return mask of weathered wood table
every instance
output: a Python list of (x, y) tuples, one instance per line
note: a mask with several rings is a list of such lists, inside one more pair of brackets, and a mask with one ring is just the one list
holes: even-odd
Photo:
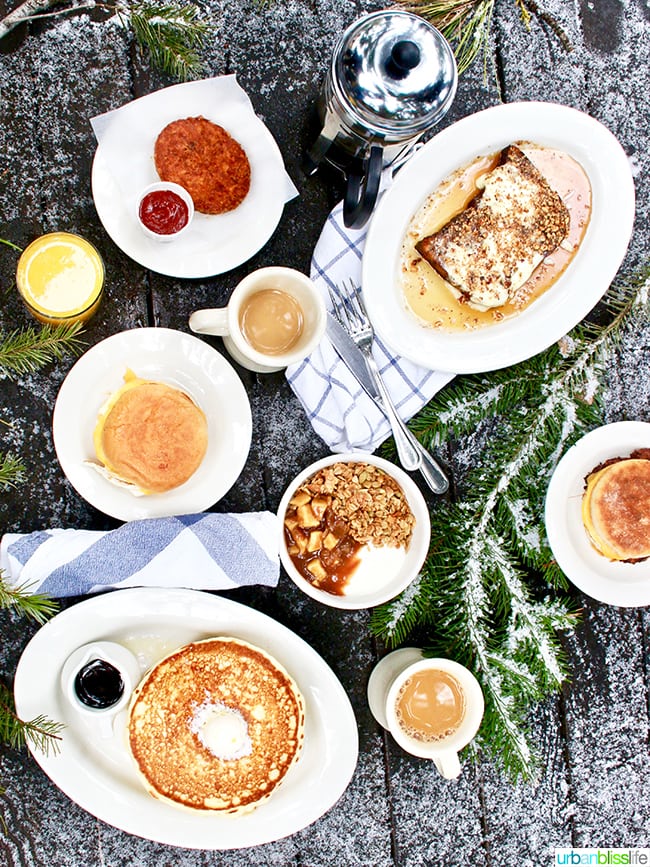
[[(60, 793), (26, 752), (0, 751), (0, 781), (8, 789), (0, 802), (7, 828), (0, 827), (0, 864), (45, 867), (144, 867), (148, 865), (334, 865), (551, 864), (554, 846), (650, 846), (650, 757), (648, 751), (649, 619), (645, 609), (617, 609), (575, 594), (585, 618), (566, 644), (574, 675), (560, 698), (536, 709), (531, 722), (544, 762), (539, 781), (514, 786), (487, 762), (466, 769), (457, 781), (443, 781), (428, 763), (405, 754), (374, 724), (365, 699), (367, 678), (380, 652), (368, 630), (369, 612), (347, 613), (323, 607), (303, 596), (284, 575), (277, 590), (240, 590), (229, 595), (267, 613), (306, 639), (334, 669), (350, 697), (360, 731), (360, 761), (350, 786), (335, 807), (311, 826), (279, 842), (239, 851), (196, 851), (168, 847), (132, 836), (96, 820)], [(300, 195), (287, 205), (275, 235), (253, 259), (230, 273), (208, 280), (178, 281), (143, 270), (115, 246), (100, 224), (91, 196), (90, 171), (96, 144), (88, 118), (170, 83), (148, 68), (114, 18), (67, 15), (15, 31), (0, 44), (0, 235), (23, 247), (41, 232), (65, 229), (81, 232), (99, 248), (107, 268), (107, 296), (85, 335), (90, 345), (126, 328), (152, 325), (187, 330), (188, 316), (195, 308), (223, 304), (237, 281), (255, 267), (280, 263), (308, 272), (310, 256), (327, 213), (342, 192), (331, 178), (301, 175), (301, 157), (311, 135), (309, 112), (337, 38), (347, 24), (376, 4), (274, 0), (267, 4), (206, 1), (202, 6), (215, 28), (206, 56), (206, 76), (234, 72), (277, 141)], [(545, 19), (534, 16), (526, 32), (515, 0), (497, 0), (486, 74), (479, 60), (462, 78), (456, 101), (443, 125), (501, 101), (544, 99), (583, 109), (612, 129), (632, 161), (637, 185), (637, 223), (624, 268), (637, 267), (649, 254), (650, 11), (645, 0), (539, 0), (538, 6), (558, 19), (574, 46), (567, 53)], [(109, 529), (117, 523), (87, 505), (68, 484), (54, 455), (50, 418), (57, 392), (73, 360), (69, 359), (38, 374), (0, 385), (0, 416), (13, 424), (0, 430), (2, 449), (20, 452), (28, 466), (26, 483), (0, 497), (0, 529), (24, 531), (52, 526)], [(282, 374), (260, 376), (238, 369), (249, 395), (253, 414), (253, 445), (242, 476), (215, 509), (237, 511), (277, 507), (282, 491), (297, 470), (329, 451), (312, 430)], [(610, 378), (609, 418), (650, 420), (647, 355), (650, 335), (641, 333), (634, 346), (624, 347)], [(4, 610), (0, 615), (0, 676), (10, 685), (19, 656), (36, 627)], [(29, 322), (14, 288), (15, 254), (2, 249), (0, 326), (6, 333)], [(452, 469), (458, 454), (443, 455)], [(1, 0), (3, 13), (16, 4)]]

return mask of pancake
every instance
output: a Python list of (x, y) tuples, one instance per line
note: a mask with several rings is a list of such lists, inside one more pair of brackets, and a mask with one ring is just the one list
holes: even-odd
[(249, 191), (251, 174), (249, 161), (243, 148), (226, 130), (202, 116), (176, 120), (167, 125), (157, 137), (154, 148), (154, 158), (156, 169), (162, 181), (178, 183), (187, 190), (192, 197), (196, 211), (207, 214), (219, 214), (233, 210), (243, 201)]
[(587, 478), (587, 484), (582, 503), (583, 522), (592, 544), (599, 553), (613, 561), (638, 561), (650, 557), (650, 460), (633, 456), (629, 458), (618, 459), (595, 469)]
[(99, 415), (94, 433), (95, 452), (109, 478), (135, 486), (144, 494), (163, 493), (179, 486), (187, 481), (199, 467), (207, 450), (207, 421), (205, 415), (184, 392), (164, 383), (142, 380), (128, 370), (125, 376), (125, 385), (112, 396)]
[(196, 810), (225, 811), (231, 813), (248, 812), (270, 797), (300, 754), (304, 733), (304, 704), (296, 683), (280, 664), (263, 650), (238, 639), (219, 637), (188, 644), (159, 662), (145, 677), (135, 692), (131, 702), (128, 731), (130, 749), (141, 778), (151, 794), (167, 802)]

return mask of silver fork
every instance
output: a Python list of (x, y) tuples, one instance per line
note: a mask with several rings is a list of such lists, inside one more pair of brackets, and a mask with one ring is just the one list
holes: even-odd
[(430, 488), (436, 493), (444, 493), (449, 487), (448, 479), (438, 464), (404, 423), (400, 417), (387, 390), (372, 352), (374, 333), (359, 291), (351, 282), (338, 287), (338, 297), (331, 293), (335, 316), (347, 331), (364, 356), (368, 370), (381, 399), (381, 405), (391, 426), (400, 462), (405, 469), (410, 471), (419, 470)]

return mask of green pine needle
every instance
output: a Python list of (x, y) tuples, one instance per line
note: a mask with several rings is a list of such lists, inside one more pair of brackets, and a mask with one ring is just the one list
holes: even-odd
[(31, 593), (29, 585), (10, 586), (6, 579), (2, 570), (0, 570), (0, 609), (10, 607), (14, 608), (24, 615), (42, 624), (58, 610), (58, 604), (47, 595)]
[[(650, 266), (629, 282), (612, 285), (604, 304), (612, 320), (605, 326), (584, 324), (543, 353), (508, 370), (458, 378), (430, 402), (413, 421), (412, 428), (427, 447), (453, 437), (469, 435), (489, 423), (490, 435), (462, 484), (464, 494), (458, 504), (439, 503), (431, 515), (432, 544), (420, 577), (399, 598), (373, 611), (370, 628), (392, 648), (414, 638), (431, 654), (451, 657), (472, 669), (482, 685), (486, 700), (485, 718), (471, 754), (481, 749), (496, 759), (513, 778), (533, 776), (538, 761), (528, 739), (527, 718), (531, 705), (556, 691), (568, 676), (567, 661), (557, 635), (575, 627), (576, 617), (569, 601), (558, 596), (555, 588), (566, 588), (566, 579), (554, 560), (544, 529), (544, 499), (550, 477), (562, 454), (587, 431), (602, 422), (602, 385), (607, 367), (629, 329), (650, 324)], [(530, 572), (541, 580), (530, 581)]]
[(4, 743), (15, 749), (21, 748), (28, 742), (36, 749), (46, 755), (60, 752), (61, 731), (65, 728), (64, 724), (52, 721), (42, 714), (29, 721), (23, 721), (17, 715), (12, 695), (9, 689), (0, 683), (0, 743)]
[(12, 242), (2, 238), (0, 238), (0, 243), (10, 247), (11, 248), (19, 252), (22, 252), (22, 248), (18, 246)]
[(198, 52), (210, 30), (209, 25), (198, 17), (198, 9), (195, 5), (173, 0), (160, 4), (146, 0), (140, 0), (127, 6), (117, 6), (117, 13), (123, 23), (129, 22), (137, 42), (149, 52), (152, 62), (163, 71), (184, 81), (202, 73), (202, 64)]
[(22, 479), (25, 468), (21, 460), (13, 455), (0, 453), (0, 490), (6, 490), (17, 486)]
[[(442, 32), (451, 44), (455, 55), (459, 74), (465, 72), (472, 64), (478, 54), (482, 53), (484, 57), (484, 67), (487, 69), (492, 19), (496, 0), (400, 0), (400, 5), (428, 20)], [(533, 14), (550, 28), (566, 50), (571, 50), (572, 46), (565, 32), (553, 17), (539, 8), (535, 0), (515, 0), (524, 24), (528, 29)]]
[(7, 335), (0, 334), (0, 372), (13, 379), (17, 376), (33, 372), (54, 360), (59, 360), (68, 354), (77, 354), (82, 351), (83, 343), (77, 338), (82, 330), (82, 323), (75, 323), (71, 325), (44, 325), (39, 328), (30, 326), (20, 330), (16, 330)]

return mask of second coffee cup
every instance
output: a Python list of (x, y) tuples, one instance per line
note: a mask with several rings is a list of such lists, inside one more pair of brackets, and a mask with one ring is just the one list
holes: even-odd
[(226, 349), (233, 359), (248, 369), (258, 372), (271, 372), (283, 369), (309, 355), (324, 336), (326, 321), (326, 309), (322, 296), (311, 280), (299, 271), (284, 267), (267, 267), (252, 272), (236, 286), (226, 307), (194, 311), (189, 320), (190, 329), (196, 333), (222, 336)]
[(368, 686), (368, 697), (371, 711), (379, 723), (390, 732), (398, 744), (409, 753), (432, 761), (442, 776), (448, 779), (457, 777), (461, 770), (458, 754), (476, 735), (483, 716), (484, 700), (479, 683), (468, 669), (452, 660), (440, 658), (425, 658), (419, 648), (403, 648), (385, 656), (372, 672)]

